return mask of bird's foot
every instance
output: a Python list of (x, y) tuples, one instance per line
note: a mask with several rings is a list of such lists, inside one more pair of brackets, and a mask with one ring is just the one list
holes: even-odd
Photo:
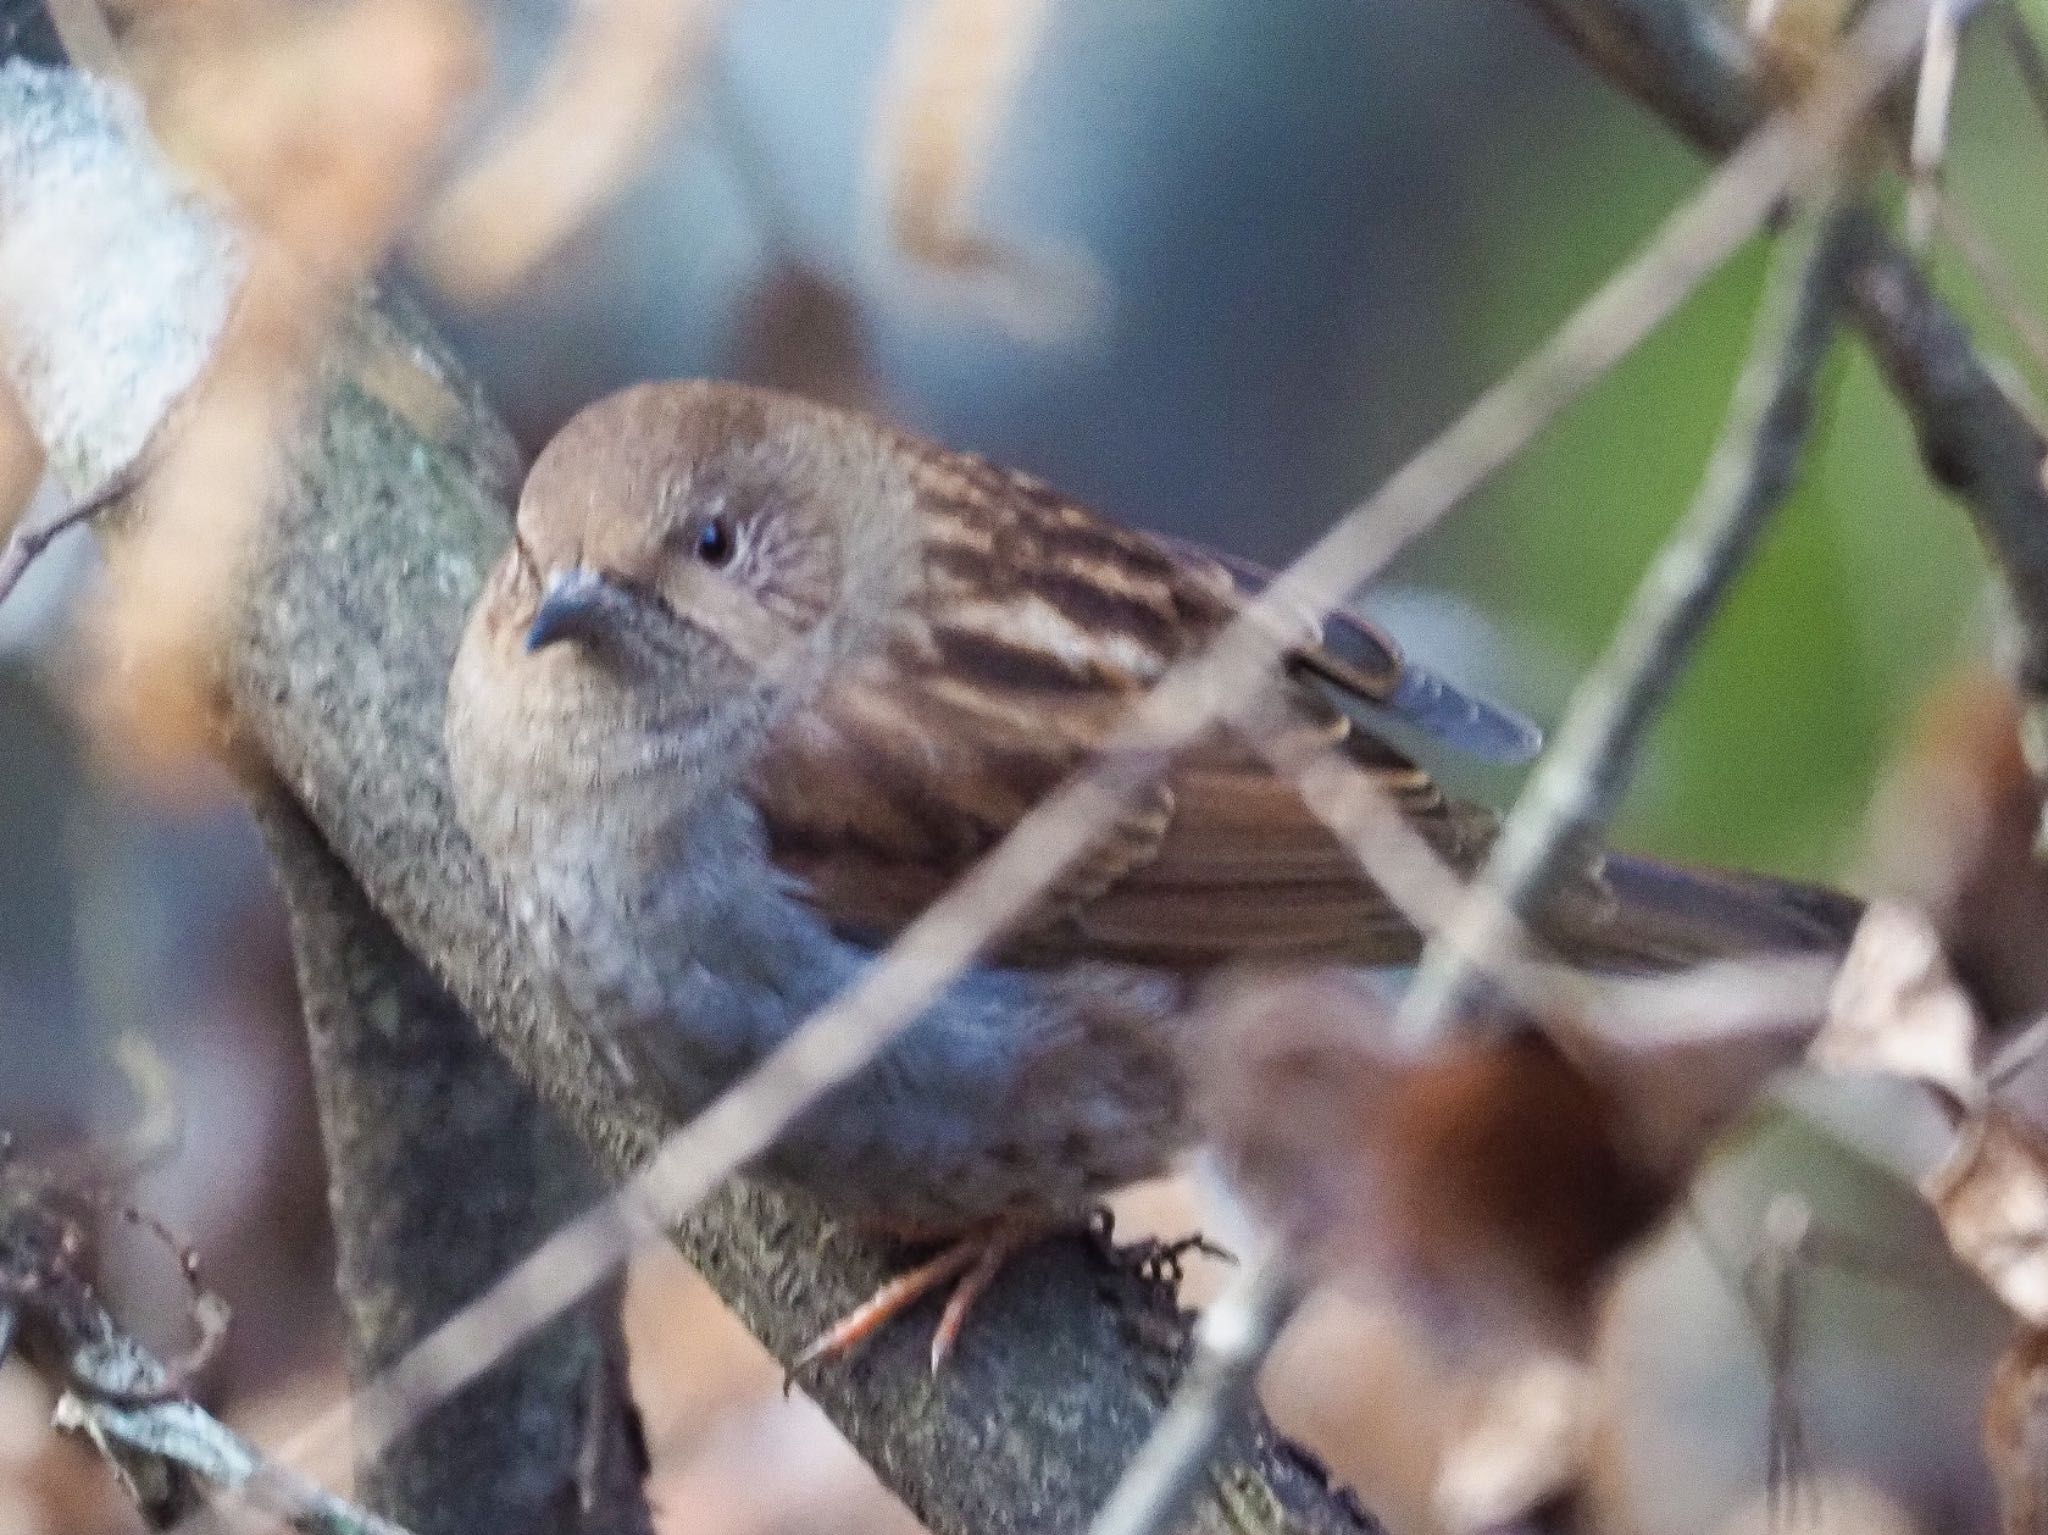
[(1237, 1255), (1198, 1232), (1173, 1239), (1145, 1239), (1124, 1250), (1140, 1277), (1149, 1282), (1177, 1288), (1185, 1276), (1186, 1261), (1190, 1254), (1197, 1254), (1234, 1265), (1237, 1261)]
[(805, 1348), (791, 1367), (792, 1376), (818, 1360), (843, 1360), (927, 1294), (950, 1281), (954, 1282), (930, 1345), (930, 1369), (936, 1375), (955, 1347), (969, 1312), (1009, 1259), (1057, 1229), (1042, 1220), (1018, 1218), (999, 1220), (947, 1246), (923, 1262), (892, 1279)]
[(1099, 1206), (1092, 1212), (1087, 1232), (1101, 1260), (1116, 1268), (1136, 1274), (1143, 1282), (1177, 1288), (1184, 1277), (1185, 1262), (1190, 1254), (1198, 1254), (1234, 1265), (1238, 1256), (1198, 1231), (1178, 1238), (1141, 1237), (1133, 1242), (1119, 1243), (1115, 1238), (1115, 1216), (1107, 1206)]

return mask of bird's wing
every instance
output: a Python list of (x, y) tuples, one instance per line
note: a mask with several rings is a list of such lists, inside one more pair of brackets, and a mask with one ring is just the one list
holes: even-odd
[[(1398, 720), (1458, 750), (1484, 760), (1515, 764), (1531, 760), (1542, 747), (1542, 733), (1534, 723), (1511, 709), (1472, 694), (1407, 657), (1385, 632), (1355, 610), (1340, 607), (1318, 621), (1305, 613), (1296, 620), (1316, 636), (1295, 655), (1296, 672), (1321, 684), (1330, 699), (1367, 729), (1388, 719)], [(1168, 544), (1188, 559), (1206, 561), (1226, 571), (1240, 597), (1257, 598), (1273, 583), (1276, 574), (1254, 562), (1209, 551), (1185, 541), (1169, 540)]]
[[(1107, 741), (1129, 708), (1172, 663), (1198, 651), (1244, 604), (1238, 581), (1222, 564), (1110, 524), (1036, 481), (973, 458), (915, 443), (927, 579), (886, 642), (781, 727), (756, 764), (752, 785), (773, 856), (838, 931), (880, 943), (910, 921)], [(1237, 737), (1219, 730), (1180, 757), (1009, 935), (1004, 952), (1018, 961), (1092, 957), (1194, 968), (1234, 959), (1341, 957), (1378, 962), (1412, 953), (1415, 937), (1283, 779)], [(1302, 625), (1289, 655), (1295, 678), (1270, 713), (1273, 728), (1332, 745), (1378, 776), (1422, 831), (1460, 864), (1470, 864), (1490, 832), (1491, 818), (1449, 804), (1419, 767), (1353, 724), (1323, 689), (1379, 704), (1399, 695), (1403, 662), (1390, 645), (1360, 643), (1350, 657), (1326, 648), (1312, 626)]]

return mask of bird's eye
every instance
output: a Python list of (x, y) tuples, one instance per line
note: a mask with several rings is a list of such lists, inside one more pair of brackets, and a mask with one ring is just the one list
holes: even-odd
[(724, 517), (714, 516), (703, 521), (696, 536), (695, 547), (696, 556), (701, 562), (714, 567), (723, 566), (729, 562), (734, 552), (734, 543), (729, 525)]

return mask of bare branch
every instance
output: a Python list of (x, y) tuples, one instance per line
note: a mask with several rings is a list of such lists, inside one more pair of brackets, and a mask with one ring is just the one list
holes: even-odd
[(1957, 64), (1959, 37), (1958, 20), (1951, 0), (1931, 0), (1917, 85), (1909, 151), (1911, 177), (1906, 220), (1908, 245), (1917, 252), (1925, 252), (1934, 235), (1940, 199), (1940, 180), (1946, 153)]
[(1875, 216), (1864, 215), (1855, 232), (1860, 254), (1850, 279), (1850, 292), (1864, 336), (1902, 402), (1913, 416), (1923, 459), (1935, 481), (1965, 500), (1980, 536), (2001, 571), (2024, 636), (2016, 680), (2033, 701), (2048, 695), (2048, 487), (2041, 478), (2048, 441), (1977, 352), (1968, 333), (1908, 258), (1898, 251)]
[(89, 523), (118, 498), (117, 494), (100, 496), (65, 507), (37, 523), (18, 527), (0, 550), (0, 602), (4, 602), (33, 564), (60, 535), (73, 528)]
[(1752, 130), (1768, 108), (1763, 76), (1753, 49), (1720, 7), (1675, 0), (1529, 0), (1533, 7), (1618, 86), (1673, 123), (1692, 141), (1726, 150)]
[[(192, 1360), (167, 1366), (122, 1330), (98, 1299), (88, 1271), (92, 1255), (88, 1223), (103, 1202), (97, 1191), (71, 1189), (39, 1171), (11, 1165), (0, 1173), (0, 1287), (8, 1303), (0, 1309), (0, 1359), (18, 1342), (23, 1353), (62, 1390), (56, 1413), (57, 1426), (86, 1433), (107, 1458), (145, 1515), (160, 1526), (205, 1506), (195, 1476), (229, 1498), (274, 1513), (305, 1535), (407, 1535), (400, 1527), (377, 1518), (277, 1467), (183, 1394), (190, 1376), (218, 1329), (202, 1320), (202, 1344)], [(182, 1245), (167, 1237), (181, 1252), (181, 1265), (196, 1285), (196, 1271)]]
[(1239, 1267), (1203, 1314), (1195, 1334), (1196, 1356), (1182, 1385), (1151, 1436), (1092, 1525), (1089, 1535), (1160, 1535), (1174, 1527), (1228, 1423), (1251, 1396), (1258, 1371), (1297, 1305), (1300, 1291), (1278, 1246), (1267, 1246)]
[(1293, 782), (1305, 805), (1352, 851), (1361, 867), (1414, 929), (1429, 939), (1448, 928), (1471, 902), (1487, 902), (1500, 939), (1479, 961), (1487, 977), (1535, 1014), (1589, 1015), (1596, 1007), (1592, 981), (1568, 967), (1543, 963), (1519, 915), (1507, 908), (1493, 891), (1470, 885), (1433, 849), (1379, 781), (1331, 748), (1319, 746), (1304, 754), (1291, 744), (1248, 733), (1248, 741)]

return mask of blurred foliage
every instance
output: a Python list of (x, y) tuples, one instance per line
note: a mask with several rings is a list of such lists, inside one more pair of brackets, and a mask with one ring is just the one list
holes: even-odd
[[(1853, 338), (1830, 359), (1814, 450), (1795, 493), (1659, 726), (1618, 834), (1625, 843), (1675, 855), (1817, 876), (1839, 875), (1856, 848), (1870, 787), (1911, 704), (1960, 654), (1981, 648), (1988, 635), (1984, 566), (1964, 516), (1926, 482), (1908, 428)], [(1650, 555), (1693, 492), (1746, 346), (1764, 261), (1756, 248), (1738, 260), (1402, 570), (1407, 578), (1461, 588), (1505, 628), (1512, 653), (1537, 659), (1512, 675), (1518, 703), (1553, 720), (1573, 677), (1598, 650)], [(1582, 133), (1547, 163), (1502, 159), (1468, 283), (1467, 346), (1503, 363), (1531, 347), (1636, 244), (1700, 175), (1699, 163), (1665, 137), (1634, 131), (1600, 110), (1584, 117)], [(1969, 43), (1949, 183), (2033, 294), (2048, 290), (2041, 176), (2043, 132), (1994, 33), (1985, 28)], [(2004, 328), (1958, 261), (1940, 262), (1941, 283), (1995, 354), (2010, 353)]]

